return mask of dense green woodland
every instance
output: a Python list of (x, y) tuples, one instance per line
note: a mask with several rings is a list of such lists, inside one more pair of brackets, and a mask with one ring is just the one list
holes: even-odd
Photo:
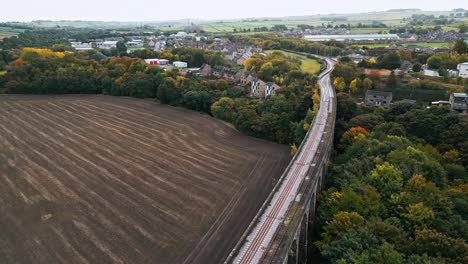
[(320, 196), (317, 211), (317, 233), (321, 235), (314, 244), (325, 262), (338, 263), (468, 263), (468, 227), (467, 223), (468, 211), (468, 119), (445, 108), (422, 109), (408, 104), (396, 104), (389, 109), (358, 107), (348, 94), (339, 93), (336, 136), (336, 156), (333, 161), (328, 178), (329, 188)]

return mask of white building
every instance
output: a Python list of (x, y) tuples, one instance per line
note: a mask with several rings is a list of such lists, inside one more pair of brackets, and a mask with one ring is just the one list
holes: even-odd
[(348, 35), (306, 35), (305, 34), (304, 39), (310, 41), (331, 41), (329, 40), (344, 41), (348, 40), (357, 41), (363, 41), (384, 40), (398, 40), (399, 36), (395, 34), (350, 34)]
[(96, 42), (96, 47), (100, 49), (107, 49), (116, 48), (117, 44), (118, 41), (104, 41), (100, 42)]
[(466, 62), (458, 64), (457, 68), (459, 72), (459, 75), (457, 76), (464, 78), (468, 78), (468, 62)]
[(145, 62), (150, 65), (161, 65), (159, 66), (167, 65), (169, 64), (169, 60), (165, 59), (160, 59), (154, 58), (152, 59), (145, 59)]
[(174, 61), (173, 64), (174, 67), (181, 68), (186, 68), (188, 67), (188, 63), (186, 62), (178, 61)]
[(89, 50), (93, 50), (92, 44), (91, 42), (89, 43), (75, 42), (71, 42), (71, 46), (76, 50), (78, 51)]

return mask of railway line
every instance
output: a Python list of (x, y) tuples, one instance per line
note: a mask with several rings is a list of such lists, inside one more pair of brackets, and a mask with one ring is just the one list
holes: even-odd
[(313, 123), (306, 136), (301, 146), (280, 180), (242, 238), (227, 259), (225, 263), (247, 264), (269, 262), (264, 260), (265, 255), (271, 251), (272, 245), (275, 240), (281, 225), (287, 225), (288, 214), (291, 209), (292, 203), (301, 201), (302, 187), (305, 181), (309, 179), (311, 168), (315, 168), (319, 165), (315, 162), (324, 162), (325, 160), (321, 154), (321, 149), (327, 149), (331, 142), (329, 142), (331, 137), (327, 137), (327, 129), (334, 126), (334, 110), (336, 102), (335, 93), (331, 84), (330, 74), (335, 66), (335, 60), (328, 58), (322, 58), (327, 64), (327, 68), (319, 77), (321, 96), (320, 105)]

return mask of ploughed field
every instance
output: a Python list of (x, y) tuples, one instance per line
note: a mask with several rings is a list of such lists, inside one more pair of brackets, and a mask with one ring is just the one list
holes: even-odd
[(208, 116), (185, 110), (157, 104), (148, 100), (102, 96), (0, 96), (0, 263), (184, 263), (217, 263), (222, 261), (233, 247), (256, 213), (289, 161), (288, 147), (247, 137)]

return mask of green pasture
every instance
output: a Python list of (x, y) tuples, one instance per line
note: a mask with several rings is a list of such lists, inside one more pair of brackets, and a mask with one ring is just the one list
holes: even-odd
[(320, 63), (316, 60), (308, 58), (306, 56), (293, 53), (280, 50), (270, 50), (265, 52), (267, 52), (267, 54), (275, 52), (280, 52), (284, 54), (285, 56), (297, 58), (297, 59), (301, 60), (302, 64), (301, 65), (301, 70), (308, 73), (313, 75), (317, 74), (320, 70)]

